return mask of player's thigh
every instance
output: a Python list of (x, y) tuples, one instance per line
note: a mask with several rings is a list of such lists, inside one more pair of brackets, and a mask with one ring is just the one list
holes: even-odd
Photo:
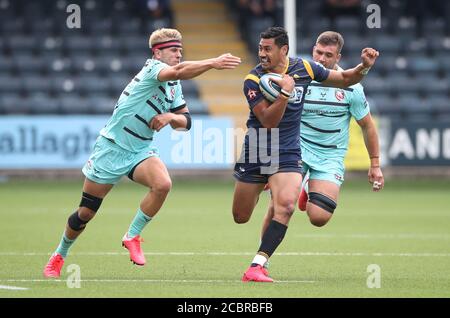
[(170, 191), (172, 185), (170, 176), (167, 169), (165, 165), (159, 157), (149, 157), (138, 164), (135, 168), (132, 176), (134, 181), (138, 183), (146, 186), (150, 188), (154, 191), (161, 191), (166, 192)]
[[(336, 183), (331, 181), (314, 179), (310, 178), (309, 183), (309, 193), (313, 192), (321, 194), (332, 200), (337, 204), (338, 196), (339, 196), (340, 186)], [(326, 210), (322, 207), (309, 201), (307, 204), (307, 211), (308, 215), (312, 221), (323, 222), (327, 222), (332, 216), (334, 214)]]
[(232, 211), (234, 216), (243, 218), (248, 219), (251, 215), (255, 206), (258, 201), (259, 196), (264, 187), (265, 183), (249, 183), (238, 181), (236, 181), (234, 191)]
[(302, 180), (302, 174), (295, 172), (287, 172), (283, 173), (277, 173), (269, 177), (269, 183), (272, 195), (275, 211), (288, 209), (293, 211), (295, 204), (300, 192)]
[(83, 192), (87, 193), (91, 195), (102, 199), (107, 195), (114, 185), (112, 184), (102, 184), (92, 181), (87, 178), (86, 177), (83, 186)]

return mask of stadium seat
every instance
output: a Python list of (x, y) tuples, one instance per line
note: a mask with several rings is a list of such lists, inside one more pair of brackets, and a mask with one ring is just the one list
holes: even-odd
[(27, 35), (21, 35), (17, 34), (14, 36), (10, 36), (8, 40), (9, 42), (9, 47), (12, 53), (15, 54), (29, 54), (33, 52), (37, 45), (37, 40), (35, 37)]
[(26, 102), (29, 106), (30, 110), (30, 114), (38, 115), (57, 114), (59, 111), (59, 104), (57, 100), (44, 93), (38, 92), (39, 93), (34, 93), (25, 99)]
[(117, 98), (112, 98), (107, 95), (95, 94), (97, 95), (92, 95), (87, 98), (87, 101), (91, 107), (92, 113), (97, 114), (102, 114), (111, 115), (117, 102)]
[(66, 37), (64, 40), (63, 47), (66, 51), (73, 55), (75, 53), (82, 52), (83, 54), (87, 54), (91, 52), (96, 44), (93, 41), (94, 39), (88, 36), (69, 36), (71, 37)]
[(185, 97), (186, 98), (199, 98), (199, 94), (198, 87), (195, 81), (193, 80), (182, 80), (181, 82), (183, 93), (183, 94)]
[(413, 58), (409, 58), (408, 67), (411, 71), (419, 75), (419, 76), (423, 73), (430, 72), (434, 73), (438, 71), (439, 70), (439, 66), (436, 60), (433, 59), (425, 56), (418, 56)]
[(342, 33), (342, 34), (353, 33), (361, 28), (361, 23), (358, 17), (350, 16), (338, 16), (335, 21), (335, 25), (336, 31)]
[(21, 54), (16, 54), (12, 55), (13, 59), (14, 66), (17, 71), (25, 76), (30, 73), (37, 73), (42, 72), (45, 68), (42, 61), (39, 56), (35, 56), (29, 53), (19, 53)]
[(105, 79), (105, 80), (109, 82), (108, 86), (110, 90), (110, 92), (109, 92), (111, 96), (115, 96), (118, 98), (128, 83), (132, 80), (133, 76), (122, 72), (115, 75)]
[(93, 56), (85, 53), (81, 54), (77, 55), (78, 54), (71, 55), (70, 59), (71, 65), (71, 71), (76, 74), (93, 72), (96, 68), (95, 60)]
[(10, 36), (16, 34), (20, 34), (24, 33), (25, 23), (26, 25), (24, 18), (16, 17), (15, 18), (14, 14), (9, 13), (12, 14), (8, 16), (4, 16), (1, 20), (0, 18), (0, 31), (3, 35), (8, 36)]
[(374, 96), (374, 97), (382, 94), (386, 94), (389, 93), (390, 89), (390, 84), (389, 80), (386, 80), (386, 78), (380, 76), (376, 76), (372, 74), (370, 75), (372, 76), (368, 76), (362, 81), (361, 85), (362, 84), (366, 93), (366, 94)]
[(77, 92), (87, 95), (94, 94), (105, 94), (110, 90), (109, 81), (105, 77), (101, 77), (94, 74), (82, 74), (74, 79), (75, 88)]
[(386, 79), (387, 84), (389, 87), (389, 92), (393, 94), (400, 94), (417, 93), (421, 90), (423, 85), (423, 81), (419, 78), (410, 77), (405, 73), (391, 73)]
[(142, 68), (144, 65), (147, 59), (151, 58), (150, 57), (149, 55), (145, 55), (141, 54), (139, 55), (128, 55), (123, 57), (121, 61), (122, 61), (123, 71), (133, 75), (137, 74)]
[(103, 34), (103, 35), (93, 37), (93, 40), (95, 44), (94, 48), (94, 52), (100, 57), (106, 54), (113, 54), (118, 55), (118, 52), (120, 52), (122, 45), (119, 38)]
[(5, 75), (8, 73), (12, 72), (14, 68), (13, 62), (11, 57), (5, 56), (0, 55), (0, 74)]
[(62, 94), (71, 93), (75, 91), (76, 91), (75, 82), (74, 83), (74, 78), (73, 76), (63, 75), (55, 75), (52, 77), (51, 84), (51, 92), (54, 94)]
[(49, 78), (37, 75), (31, 74), (28, 75), (24, 77), (23, 78), (23, 85), (25, 92), (25, 93), (30, 94), (39, 93), (37, 92), (46, 93), (50, 93), (52, 89), (52, 87), (51, 82)]
[(29, 114), (30, 112), (30, 107), (28, 102), (18, 95), (9, 93), (10, 94), (1, 94), (0, 97), (0, 113), (6, 114), (8, 115)]
[(402, 40), (397, 37), (394, 37), (390, 35), (378, 35), (378, 36), (374, 38), (372, 45), (374, 47), (378, 50), (384, 54), (400, 54), (402, 51), (405, 45)]
[(59, 95), (58, 100), (60, 107), (61, 114), (89, 114), (93, 113), (92, 106), (88, 101), (88, 100), (75, 93), (73, 94), (63, 94)]
[(447, 95), (438, 95), (434, 96), (430, 96), (427, 100), (427, 104), (428, 103), (431, 110), (431, 113), (436, 117), (434, 118), (439, 118), (443, 116), (447, 116), (450, 115), (450, 111), (449, 98)]
[(20, 94), (22, 93), (22, 89), (23, 87), (21, 79), (19, 77), (1, 74), (0, 75), (0, 93), (11, 93)]
[(372, 113), (376, 114), (389, 116), (394, 115), (400, 116), (401, 115), (401, 111), (399, 107), (398, 103), (394, 102), (396, 101), (388, 95), (379, 95), (375, 96), (368, 96), (368, 99), (370, 107)]
[(192, 114), (208, 114), (208, 109), (207, 105), (201, 100), (196, 98), (185, 97), (187, 98), (185, 98), (187, 106)]

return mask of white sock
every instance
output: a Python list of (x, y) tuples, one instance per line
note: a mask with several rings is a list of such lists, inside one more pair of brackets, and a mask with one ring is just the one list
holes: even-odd
[(252, 262), (252, 264), (255, 263), (259, 265), (264, 266), (264, 265), (268, 260), (265, 256), (258, 254), (256, 254)]

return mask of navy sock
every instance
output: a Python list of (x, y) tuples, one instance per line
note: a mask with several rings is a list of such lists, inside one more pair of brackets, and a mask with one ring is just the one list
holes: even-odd
[(282, 241), (284, 237), (287, 230), (287, 226), (274, 220), (272, 220), (269, 225), (262, 238), (261, 244), (259, 248), (258, 252), (261, 252), (265, 254), (269, 257), (271, 256)]

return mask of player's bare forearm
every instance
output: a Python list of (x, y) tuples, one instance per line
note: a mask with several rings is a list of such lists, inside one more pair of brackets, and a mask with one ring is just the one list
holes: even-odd
[(224, 54), (216, 58), (207, 59), (199, 61), (186, 61), (176, 65), (161, 70), (158, 76), (158, 81), (178, 80), (182, 80), (191, 79), (198, 76), (211, 69), (216, 69), (220, 70), (225, 69), (233, 69), (241, 63), (241, 59), (230, 54)]
[(379, 55), (379, 52), (371, 48), (366, 48), (362, 50), (361, 58), (362, 62), (353, 68), (341, 71), (330, 70), (330, 73), (328, 77), (323, 83), (327, 85), (335, 87), (344, 88), (351, 86), (360, 82), (374, 64), (376, 60)]
[(149, 124), (150, 128), (159, 132), (164, 127), (169, 124), (174, 129), (186, 128), (187, 124), (187, 119), (184, 115), (180, 114), (172, 113), (163, 113), (165, 114), (160, 114), (153, 117)]
[(266, 101), (264, 101), (262, 105), (257, 105), (253, 110), (256, 116), (263, 126), (265, 128), (269, 129), (278, 127), (279, 124), (285, 112), (288, 102), (287, 98), (280, 96), (271, 104)]
[(365, 75), (363, 73), (366, 68), (361, 64), (359, 64), (353, 68), (341, 71), (330, 70), (330, 75), (323, 83), (330, 86), (335, 87), (342, 88), (346, 88), (353, 85), (359, 83), (363, 79)]
[[(266, 101), (265, 100), (256, 106), (253, 110), (258, 119), (265, 128), (277, 128), (285, 112), (288, 102), (288, 98), (281, 93), (280, 93), (277, 99), (271, 104)], [(271, 78), (271, 80), (280, 86), (282, 92), (285, 91), (289, 97), (291, 93), (295, 86), (295, 82), (291, 76), (284, 74), (281, 79)]]
[(187, 117), (181, 114), (171, 114), (172, 116), (172, 118), (170, 122), (170, 127), (171, 125), (172, 129), (185, 129), (187, 126)]
[(175, 66), (174, 67), (175, 75), (174, 73), (175, 78), (172, 80), (178, 79), (183, 80), (187, 79), (191, 79), (202, 74), (203, 73), (213, 68), (214, 63), (213, 59), (206, 59), (208, 60), (196, 61), (189, 61), (183, 62)]
[(368, 154), (370, 161), (371, 167), (379, 167), (380, 165), (379, 155), (380, 155), (379, 149), (379, 145), (378, 134), (375, 124), (371, 118), (369, 119), (365, 125), (362, 126), (362, 130), (365, 144)]

